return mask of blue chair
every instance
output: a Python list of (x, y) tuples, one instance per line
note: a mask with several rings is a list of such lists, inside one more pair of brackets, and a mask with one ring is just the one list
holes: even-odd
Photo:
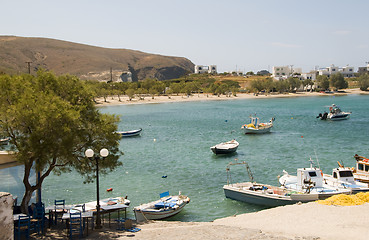
[(62, 219), (63, 214), (66, 213), (65, 206), (65, 200), (55, 200), (54, 203), (54, 215), (55, 219), (54, 220), (54, 224), (57, 225), (57, 221), (58, 219)]
[(31, 224), (37, 232), (39, 235), (41, 231), (41, 233), (44, 234), (45, 218), (45, 208), (43, 203), (37, 203), (33, 211), (33, 217), (31, 220)]
[(21, 235), (25, 234), (26, 239), (29, 239), (30, 233), (31, 224), (30, 220), (30, 216), (19, 216), (19, 217), (14, 226), (14, 239), (21, 239)]
[(80, 238), (83, 236), (83, 228), (81, 212), (77, 210), (71, 209), (70, 213), (69, 224), (69, 238), (72, 239), (73, 235), (77, 233)]

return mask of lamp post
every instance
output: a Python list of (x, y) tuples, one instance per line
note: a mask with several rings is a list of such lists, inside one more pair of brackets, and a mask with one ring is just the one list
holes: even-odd
[[(100, 157), (99, 156), (95, 156), (96, 164), (96, 180), (97, 198), (97, 203), (96, 208), (97, 212), (96, 219), (96, 224), (95, 228), (98, 229), (102, 228), (101, 223), (100, 211), (99, 192), (99, 176), (98, 174), (99, 170), (98, 163), (100, 159)], [(94, 151), (91, 149), (87, 149), (85, 152), (85, 156), (88, 158), (92, 159), (94, 156)], [(100, 150), (100, 155), (102, 158), (103, 159), (108, 156), (109, 152), (106, 148), (104, 148)]]

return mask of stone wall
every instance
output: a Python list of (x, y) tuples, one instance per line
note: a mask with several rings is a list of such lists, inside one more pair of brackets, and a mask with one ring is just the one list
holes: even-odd
[(13, 199), (11, 194), (9, 193), (4, 192), (0, 192), (0, 234), (1, 234), (0, 238), (3, 240), (12, 240), (14, 236), (13, 231), (14, 233), (13, 214)]

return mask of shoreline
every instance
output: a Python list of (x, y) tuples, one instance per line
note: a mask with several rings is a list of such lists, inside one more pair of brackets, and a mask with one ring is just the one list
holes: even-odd
[(102, 97), (96, 99), (96, 105), (99, 106), (127, 105), (144, 104), (152, 104), (167, 103), (182, 102), (205, 101), (219, 101), (230, 100), (253, 99), (259, 99), (282, 98), (307, 97), (314, 96), (319, 96), (323, 97), (332, 96), (342, 96), (350, 94), (363, 94), (367, 95), (369, 92), (362, 91), (357, 88), (353, 89), (345, 89), (344, 92), (325, 93), (313, 92), (303, 92), (282, 94), (278, 94), (274, 93), (266, 95), (255, 95), (251, 93), (238, 93), (237, 96), (233, 96), (228, 97), (224, 95), (218, 96), (204, 93), (187, 96), (182, 95), (160, 96), (155, 96), (153, 100), (151, 96), (147, 96), (142, 99), (134, 98), (130, 101), (126, 95), (118, 97), (119, 96), (110, 96), (106, 98), (106, 103)]
[(367, 239), (369, 232), (367, 225), (367, 213), (369, 210), (369, 203), (353, 206), (333, 206), (323, 205), (316, 202), (290, 205), (271, 208), (256, 212), (241, 214), (215, 220), (211, 222), (190, 222), (168, 221), (150, 221), (145, 223), (133, 224), (133, 226), (142, 229), (134, 233), (126, 231), (122, 231), (118, 230), (114, 227), (109, 229), (104, 227), (102, 230), (95, 230), (85, 239), (127, 239), (127, 237), (140, 240), (162, 240), (171, 239), (175, 240), (190, 239), (200, 240), (209, 239), (247, 239), (260, 240), (264, 239), (287, 240), (305, 239), (306, 240), (343, 240), (348, 239), (362, 240)]

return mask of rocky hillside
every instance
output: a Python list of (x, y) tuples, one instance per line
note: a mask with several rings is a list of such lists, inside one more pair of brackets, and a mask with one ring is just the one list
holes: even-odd
[(12, 74), (28, 73), (28, 62), (30, 62), (30, 69), (32, 73), (41, 68), (52, 71), (57, 75), (66, 74), (76, 75), (82, 79), (109, 80), (112, 76), (115, 81), (124, 72), (128, 71), (132, 72), (132, 77), (134, 81), (141, 80), (148, 78), (156, 78), (161, 80), (177, 78), (187, 73), (193, 72), (194, 64), (186, 58), (165, 56), (124, 49), (114, 49), (104, 48), (58, 40), (43, 38), (35, 38), (8, 36), (0, 36), (0, 72)]

